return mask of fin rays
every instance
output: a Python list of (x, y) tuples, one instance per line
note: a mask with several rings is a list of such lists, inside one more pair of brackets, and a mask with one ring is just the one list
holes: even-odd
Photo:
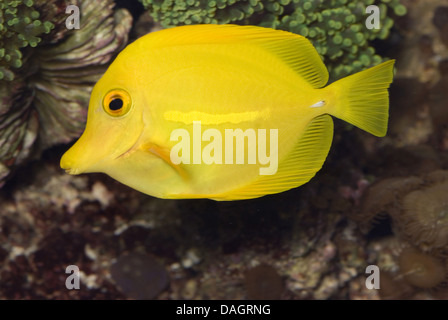
[(329, 77), (328, 72), (319, 55), (308, 39), (299, 35), (284, 31), (252, 26), (222, 25), (193, 25), (179, 27), (172, 29), (166, 29), (146, 36), (151, 38), (152, 47), (163, 47), (183, 45), (202, 44), (233, 43), (240, 42), (249, 43), (260, 47), (276, 56), (307, 81), (314, 88), (322, 88), (327, 82)]
[(269, 194), (279, 193), (302, 185), (310, 180), (322, 166), (329, 151), (332, 142), (333, 132), (333, 121), (329, 115), (321, 115), (313, 120), (308, 126), (305, 132), (294, 148), (286, 158), (280, 161), (277, 174), (270, 176), (260, 176), (254, 183), (227, 193), (217, 196), (211, 196), (212, 199), (219, 200), (237, 200), (254, 198)]

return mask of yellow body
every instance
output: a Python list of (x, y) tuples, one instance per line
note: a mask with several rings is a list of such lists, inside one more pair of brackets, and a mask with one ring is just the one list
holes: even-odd
[[(198, 25), (174, 28), (151, 33), (139, 39), (123, 50), (94, 88), (91, 97), (86, 128), (80, 139), (61, 159), (61, 165), (68, 173), (103, 172), (123, 183), (142, 192), (161, 198), (209, 198), (219, 200), (247, 199), (284, 191), (306, 183), (321, 167), (328, 153), (333, 135), (333, 124), (330, 115), (334, 115), (378, 136), (384, 136), (387, 128), (388, 110), (388, 87), (392, 79), (393, 60), (336, 82), (327, 87), (328, 73), (319, 56), (308, 40), (300, 36), (286, 32), (250, 26), (212, 25)], [(202, 132), (213, 127), (224, 137), (226, 129), (278, 129), (278, 171), (272, 175), (260, 175), (260, 164), (196, 164), (172, 163), (169, 152), (177, 142), (169, 138), (175, 129), (185, 129), (193, 136), (193, 121), (200, 121)], [(115, 111), (108, 110), (108, 103), (118, 97), (123, 100), (126, 108)], [(203, 141), (202, 149), (208, 144)]]

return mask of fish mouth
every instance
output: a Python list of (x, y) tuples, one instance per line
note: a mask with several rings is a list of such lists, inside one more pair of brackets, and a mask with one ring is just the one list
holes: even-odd
[(65, 173), (72, 175), (77, 175), (79, 174), (79, 170), (75, 168), (61, 168), (64, 169)]
[(63, 155), (60, 162), (60, 166), (65, 172), (66, 173), (72, 175), (76, 175), (80, 173), (79, 170), (80, 172), (79, 168), (75, 168), (74, 165), (73, 161), (67, 156), (67, 152), (71, 151), (69, 150)]

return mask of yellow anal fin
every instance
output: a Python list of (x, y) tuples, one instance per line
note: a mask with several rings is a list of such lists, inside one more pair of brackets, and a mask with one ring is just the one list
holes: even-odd
[(321, 168), (327, 156), (332, 142), (333, 134), (333, 121), (331, 116), (325, 114), (317, 117), (309, 124), (302, 136), (286, 158), (280, 160), (277, 173), (273, 175), (267, 175), (261, 176), (251, 184), (241, 188), (222, 194), (213, 196), (212, 199), (219, 200), (236, 200), (256, 198), (269, 194), (279, 193), (299, 186), (309, 181)]
[(189, 177), (186, 171), (179, 165), (174, 164), (171, 160), (170, 156), (170, 152), (168, 149), (164, 148), (152, 143), (146, 143), (148, 144), (144, 144), (141, 148), (144, 150), (148, 151), (156, 156), (161, 159), (174, 169), (184, 180), (189, 180)]

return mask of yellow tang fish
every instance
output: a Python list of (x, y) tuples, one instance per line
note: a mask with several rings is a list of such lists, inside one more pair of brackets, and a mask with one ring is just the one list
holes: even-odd
[(143, 36), (123, 50), (95, 86), (91, 95), (85, 132), (70, 150), (61, 158), (61, 166), (68, 173), (102, 172), (135, 189), (155, 197), (176, 199), (185, 198), (208, 198), (218, 200), (248, 199), (281, 192), (301, 185), (309, 181), (323, 165), (332, 142), (333, 132), (332, 116), (342, 119), (376, 136), (384, 136), (387, 130), (388, 114), (388, 89), (393, 77), (393, 60), (339, 80), (325, 87), (328, 80), (328, 72), (312, 44), (304, 37), (287, 32), (252, 26), (218, 25), (194, 25), (163, 30)]

